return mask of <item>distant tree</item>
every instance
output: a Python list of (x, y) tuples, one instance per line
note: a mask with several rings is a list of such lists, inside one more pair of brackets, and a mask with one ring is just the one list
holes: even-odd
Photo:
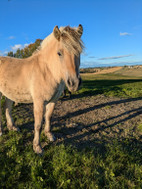
[(8, 56), (12, 57), (21, 58), (26, 58), (32, 55), (34, 51), (38, 49), (42, 41), (41, 39), (37, 39), (35, 42), (35, 43), (30, 44), (24, 48), (22, 49), (17, 49), (17, 50), (14, 54), (12, 51), (8, 52)]
[(19, 49), (17, 49), (16, 54), (15, 52), (14, 57), (19, 58), (21, 58), (21, 50)]
[(14, 57), (14, 54), (11, 50), (9, 53), (8, 51), (8, 56), (13, 57)]

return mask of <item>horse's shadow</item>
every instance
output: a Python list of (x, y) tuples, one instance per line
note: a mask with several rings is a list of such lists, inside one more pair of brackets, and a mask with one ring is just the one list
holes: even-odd
[(93, 107), (86, 108), (82, 110), (79, 110), (74, 112), (68, 113), (64, 116), (60, 117), (57, 118), (59, 119), (64, 119), (71, 118), (75, 116), (81, 115), (88, 112), (92, 111), (96, 109), (99, 109), (106, 106), (117, 105), (123, 103), (132, 102), (140, 100), (142, 100), (142, 97), (137, 97), (139, 98), (132, 98), (124, 99), (116, 101), (108, 102), (102, 104), (91, 106)]
[[(83, 148), (92, 145), (90, 146), (95, 146), (99, 144), (99, 139), (94, 137), (93, 141), (92, 139), (89, 139), (92, 134), (94, 134), (101, 133), (109, 128), (111, 129), (112, 128), (118, 125), (137, 117), (138, 116), (142, 114), (142, 107), (138, 107), (140, 108), (135, 108), (124, 112), (115, 116), (112, 116), (108, 118), (104, 119), (100, 121), (94, 122), (88, 125), (81, 123), (78, 124), (78, 129), (74, 127), (72, 128), (73, 127), (66, 128), (68, 127), (59, 128), (58, 131), (59, 133), (63, 133), (63, 135), (61, 135), (63, 137), (63, 141), (57, 141), (57, 145), (59, 145), (62, 143), (66, 144), (75, 145), (76, 147)], [(108, 106), (122, 104), (122, 103), (135, 102), (141, 100), (142, 100), (142, 98), (140, 97), (138, 98), (133, 98), (125, 99), (109, 102), (96, 105), (83, 109), (72, 112), (70, 112), (63, 116), (55, 118), (53, 116), (53, 122), (56, 121), (54, 122), (58, 121), (58, 126), (53, 124), (53, 127), (59, 127), (62, 123), (61, 124), (59, 123), (64, 121), (62, 120), (70, 119), (77, 116), (81, 116), (84, 114), (92, 111), (98, 109)], [(79, 127), (81, 130), (86, 129), (87, 129), (86, 132), (80, 132), (80, 134), (76, 134), (79, 133)], [(111, 136), (105, 136), (105, 138), (108, 138), (108, 142), (109, 141), (113, 140), (109, 137)], [(95, 125), (99, 125), (100, 126), (95, 129), (94, 128)], [(106, 123), (110, 123), (108, 122), (113, 121), (113, 123), (109, 124), (104, 124)], [(71, 137), (67, 137), (67, 136), (70, 132)], [(60, 137), (60, 134), (56, 133), (57, 137), (59, 136)], [(87, 140), (83, 140), (83, 138), (87, 138)], [(106, 141), (106, 140), (104, 141), (105, 143)]]

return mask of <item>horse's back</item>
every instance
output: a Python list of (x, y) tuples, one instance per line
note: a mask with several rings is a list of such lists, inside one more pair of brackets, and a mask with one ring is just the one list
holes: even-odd
[(26, 60), (22, 59), (7, 57), (0, 57), (0, 78), (2, 74), (11, 76), (11, 74), (15, 73), (15, 77), (19, 75), (19, 72), (22, 72), (22, 70), (25, 65), (25, 61)]

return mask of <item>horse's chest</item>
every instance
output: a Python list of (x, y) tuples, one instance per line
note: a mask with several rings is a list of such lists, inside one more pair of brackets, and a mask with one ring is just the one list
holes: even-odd
[(63, 91), (65, 86), (64, 82), (61, 82), (61, 84), (59, 84), (54, 93), (52, 97), (52, 100), (56, 100), (54, 101), (58, 100), (61, 95)]

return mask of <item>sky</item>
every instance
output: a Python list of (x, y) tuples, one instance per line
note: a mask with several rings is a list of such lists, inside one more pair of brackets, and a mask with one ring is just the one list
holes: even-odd
[(92, 67), (112, 66), (135, 65), (142, 64), (142, 0), (0, 0), (0, 56), (6, 56), (9, 51), (15, 51), (19, 48), (23, 48), (30, 43), (34, 43), (36, 39), (43, 39), (48, 36), (52, 32), (55, 25), (61, 26), (65, 26), (69, 25), (73, 27), (82, 24), (84, 29), (82, 37), (85, 47), (84, 51), (81, 57), (81, 68)]

